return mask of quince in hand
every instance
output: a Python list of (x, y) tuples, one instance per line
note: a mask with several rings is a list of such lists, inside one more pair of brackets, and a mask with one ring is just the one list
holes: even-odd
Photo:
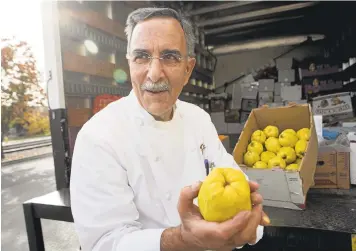
[(232, 218), (241, 211), (250, 211), (252, 207), (250, 193), (250, 186), (243, 172), (233, 168), (221, 168), (215, 167), (203, 182), (198, 195), (198, 203), (201, 214), (206, 221), (215, 222), (223, 222)]

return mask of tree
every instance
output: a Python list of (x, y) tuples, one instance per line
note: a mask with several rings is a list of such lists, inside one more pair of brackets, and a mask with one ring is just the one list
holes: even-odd
[(45, 105), (46, 96), (43, 89), (40, 85), (39, 76), (36, 66), (36, 61), (29, 45), (23, 41), (18, 41), (14, 38), (10, 39), (1, 39), (1, 72), (2, 76), (1, 89), (1, 113), (2, 139), (1, 144), (3, 141), (3, 137), (8, 133), (10, 124), (15, 123), (19, 124), (25, 127), (30, 125), (30, 121), (26, 120), (29, 118), (28, 113), (32, 113), (38, 107)]

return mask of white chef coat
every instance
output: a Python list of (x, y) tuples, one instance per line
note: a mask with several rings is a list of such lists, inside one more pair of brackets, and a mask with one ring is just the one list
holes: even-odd
[[(176, 226), (180, 224), (180, 219), (177, 209), (177, 205), (180, 191), (184, 186), (191, 185), (197, 181), (202, 181), (206, 176), (206, 170), (204, 164), (204, 157), (217, 166), (222, 166), (239, 168), (232, 156), (228, 154), (220, 141), (216, 130), (211, 121), (209, 114), (197, 106), (178, 100), (176, 106), (172, 120), (168, 122), (158, 122), (139, 104), (133, 90), (128, 96), (112, 103), (91, 118), (83, 127), (77, 137), (73, 156), (70, 188), (72, 212), (82, 251), (159, 251), (161, 234), (165, 228)], [(263, 227), (259, 226), (257, 230), (257, 239), (261, 240), (263, 233)], [(203, 156), (200, 147), (203, 143), (206, 148)]]

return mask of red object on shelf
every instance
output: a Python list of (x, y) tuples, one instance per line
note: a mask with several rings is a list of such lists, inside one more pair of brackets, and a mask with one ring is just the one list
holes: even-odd
[(112, 102), (117, 100), (121, 98), (121, 96), (115, 95), (104, 94), (102, 95), (96, 96), (94, 101), (93, 110), (93, 114), (95, 114)]

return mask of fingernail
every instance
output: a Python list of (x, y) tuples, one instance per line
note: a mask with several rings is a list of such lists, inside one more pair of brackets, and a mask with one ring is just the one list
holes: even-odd
[(193, 191), (194, 189), (194, 191), (198, 189), (200, 185), (200, 184), (199, 180), (198, 182), (195, 182), (191, 187)]
[(268, 216), (264, 216), (263, 219), (267, 224), (270, 224), (271, 223), (269, 217)]

